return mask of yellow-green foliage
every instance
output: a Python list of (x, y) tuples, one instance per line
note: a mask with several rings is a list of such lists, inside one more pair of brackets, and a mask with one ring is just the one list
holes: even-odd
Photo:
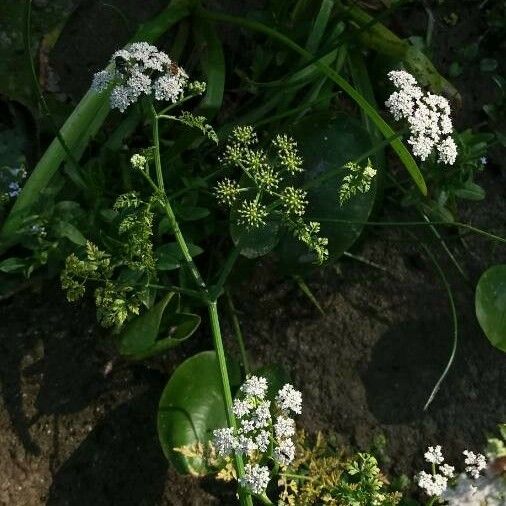
[(398, 504), (401, 495), (397, 493), (389, 493), (386, 489), (386, 481), (382, 475), (375, 459), (372, 455), (365, 453), (359, 453), (351, 458), (346, 458), (342, 453), (338, 454), (330, 449), (323, 435), (319, 432), (313, 445), (311, 445), (305, 433), (300, 431), (297, 442), (297, 456), (293, 463), (285, 472), (280, 474), (278, 483), (281, 488), (279, 505), (298, 506), (305, 506), (325, 504), (335, 506), (392, 506)]

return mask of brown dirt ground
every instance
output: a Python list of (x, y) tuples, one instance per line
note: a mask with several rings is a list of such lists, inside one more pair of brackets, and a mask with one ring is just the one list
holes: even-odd
[[(354, 253), (378, 265), (372, 266), (349, 258), (316, 274), (307, 282), (326, 313), (322, 316), (303, 296), (294, 281), (276, 278), (268, 261), (260, 265), (252, 280), (235, 295), (249, 351), (256, 366), (279, 362), (290, 372), (294, 383), (304, 391), (304, 411), (300, 424), (310, 431), (324, 430), (344, 445), (367, 449), (378, 433), (387, 436), (389, 458), (381, 463), (389, 472), (411, 474), (421, 466), (421, 455), (426, 445), (440, 443), (446, 447), (450, 458), (456, 459), (464, 448), (480, 449), (485, 441), (485, 434), (506, 418), (506, 359), (488, 344), (474, 318), (472, 286), (486, 266), (506, 260), (505, 250), (481, 238), (467, 235), (463, 244), (452, 233), (445, 237), (469, 275), (472, 284), (464, 282), (445, 258), (440, 245), (432, 239), (432, 246), (451, 280), (459, 313), (460, 337), (455, 364), (430, 409), (423, 413), (423, 405), (445, 364), (451, 345), (451, 322), (446, 293), (429, 259), (403, 230), (371, 227)], [(204, 331), (168, 358), (164, 370), (117, 361), (104, 332), (96, 327), (93, 308), (88, 303), (72, 306), (66, 303), (55, 282), (38, 285), (0, 304), (0, 504), (11, 505), (207, 505), (231, 503), (230, 492), (209, 480), (199, 481), (178, 475), (167, 466), (158, 444), (154, 416), (166, 376), (185, 355), (212, 346)], [(506, 177), (497, 164), (492, 163), (482, 180), (488, 194), (487, 201), (465, 208), (463, 219), (506, 236)], [(234, 351), (235, 344), (225, 324), (227, 346)], [(397, 216), (387, 215), (379, 218), (393, 220)], [(430, 241), (428, 234), (417, 234)]]

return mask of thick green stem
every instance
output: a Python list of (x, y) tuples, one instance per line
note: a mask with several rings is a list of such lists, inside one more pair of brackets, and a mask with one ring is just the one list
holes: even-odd
[(207, 287), (196, 266), (189, 251), (188, 247), (179, 226), (171, 205), (166, 196), (165, 191), (163, 175), (161, 163), (159, 139), (158, 121), (158, 117), (153, 107), (153, 136), (155, 151), (154, 158), (156, 175), (158, 190), (162, 193), (163, 205), (165, 211), (170, 225), (184, 258), (190, 272), (199, 289), (203, 291), (207, 296)]
[[(159, 144), (158, 117), (153, 107), (153, 130), (155, 153), (155, 166), (158, 192), (162, 194), (164, 209), (179, 247), (188, 266), (189, 270), (203, 297), (207, 304), (209, 314), (214, 347), (218, 359), (226, 412), (227, 423), (229, 427), (235, 428), (236, 424), (232, 409), (232, 396), (227, 368), (223, 343), (219, 322), (216, 299), (210, 297), (206, 284), (192, 258), (187, 244), (181, 231), (169, 200), (165, 194)], [(251, 495), (242, 486), (238, 487), (241, 506), (253, 506)], [(241, 455), (235, 454), (235, 465), (238, 479), (244, 477), (244, 463)]]
[[(226, 414), (228, 426), (232, 428), (236, 428), (236, 421), (232, 409), (232, 397), (225, 355), (220, 327), (216, 301), (209, 301), (208, 308), (210, 318), (211, 328), (214, 346), (217, 355), (222, 381), (223, 393), (225, 404)], [(234, 456), (238, 478), (244, 476), (244, 464), (241, 456), (237, 452)], [(241, 504), (252, 505), (252, 497), (239, 485), (239, 493)]]

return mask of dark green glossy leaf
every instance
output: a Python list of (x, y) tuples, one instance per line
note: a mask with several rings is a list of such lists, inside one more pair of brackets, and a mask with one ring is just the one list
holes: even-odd
[(164, 298), (145, 313), (130, 321), (125, 327), (119, 337), (119, 350), (121, 354), (129, 358), (138, 360), (162, 353), (178, 345), (192, 335), (200, 324), (200, 316), (179, 312), (179, 297), (170, 292)]
[(222, 387), (217, 357), (214, 351), (206, 351), (189, 358), (176, 369), (166, 386), (160, 399), (158, 415), (158, 434), (164, 454), (171, 462), (178, 472), (199, 475), (205, 475), (208, 471), (202, 459), (184, 456), (174, 449), (186, 446), (192, 446), (198, 442), (205, 442), (210, 438), (214, 429), (227, 426), (225, 407), (222, 394)]
[(490, 268), (482, 275), (477, 285), (475, 297), (475, 304), (476, 314), (481, 327), (489, 340), (494, 346), (505, 352), (506, 352), (506, 264), (504, 265), (497, 265)]
[(230, 230), (233, 241), (235, 245), (241, 244), (241, 254), (248, 258), (256, 258), (264, 255), (270, 252), (277, 244), (279, 240), (280, 225), (279, 221), (271, 220), (267, 221), (265, 225), (249, 230), (242, 225), (236, 225), (237, 213), (232, 210), (231, 217), (231, 223)]
[[(294, 127), (293, 136), (298, 142), (305, 164), (305, 178), (306, 184), (329, 171), (340, 168), (347, 162), (357, 158), (371, 147), (370, 138), (367, 131), (355, 120), (343, 114), (330, 118), (328, 114), (322, 113), (304, 119)], [(348, 172), (343, 167), (335, 175), (309, 190), (308, 195), (309, 205), (305, 216), (306, 220), (321, 221), (321, 234), (329, 239), (329, 261), (337, 259), (352, 245), (359, 236), (363, 228), (362, 222), (366, 222), (373, 207), (376, 191), (376, 184), (365, 194), (358, 193), (342, 206), (338, 202), (338, 190), (344, 177)], [(281, 241), (279, 250), (281, 266), (286, 272), (302, 272), (313, 265), (314, 257), (303, 244), (288, 234)], [(348, 224), (337, 221), (349, 221), (357, 223)]]

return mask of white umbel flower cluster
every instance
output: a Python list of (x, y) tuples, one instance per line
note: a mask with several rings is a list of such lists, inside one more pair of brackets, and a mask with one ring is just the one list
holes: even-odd
[(457, 147), (451, 135), (453, 131), (450, 106), (448, 100), (442, 96), (426, 92), (419, 87), (415, 78), (406, 71), (392, 71), (387, 75), (396, 89), (385, 102), (386, 106), (397, 121), (406, 120), (409, 126), (410, 134), (407, 142), (412, 146), (413, 154), (424, 161), (436, 150), (438, 154), (438, 161), (443, 164), (454, 165), (457, 155)]
[(444, 492), (440, 499), (449, 506), (504, 506), (506, 503), (506, 481), (500, 476), (481, 476), (477, 479), (471, 478), (463, 473), (457, 477), (455, 485)]
[(285, 384), (278, 394), (276, 400), (281, 410), (288, 412), (292, 412), (296, 414), (301, 414), (302, 410), (302, 397), (301, 393), (297, 390), (290, 384)]
[(268, 383), (264, 377), (256, 376), (249, 376), (239, 390), (238, 396), (233, 402), (233, 412), (237, 420), (237, 428), (224, 428), (215, 430), (213, 434), (214, 446), (219, 456), (228, 456), (235, 452), (244, 456), (247, 462), (245, 476), (239, 482), (254, 494), (262, 494), (265, 490), (269, 481), (269, 468), (264, 465), (266, 457), (281, 466), (287, 466), (294, 460), (296, 448), (293, 439), (296, 433), (294, 420), (290, 417), (290, 413), (300, 414), (302, 407), (302, 394), (289, 384), (285, 384), (278, 392), (274, 402), (267, 399)]
[(116, 108), (123, 112), (143, 95), (152, 96), (155, 100), (175, 102), (181, 97), (188, 82), (188, 77), (184, 70), (171, 60), (169, 56), (152, 45), (145, 42), (136, 42), (124, 49), (118, 50), (112, 55), (109, 67), (95, 74), (91, 88), (97, 92), (102, 92), (111, 85), (110, 102), (111, 108)]
[(424, 490), (427, 495), (432, 497), (436, 496), (437, 497), (441, 496), (445, 491), (447, 487), (448, 483), (448, 479), (444, 476), (439, 474), (430, 474), (422, 470), (417, 477), (417, 482), (419, 487)]
[(250, 490), (255, 494), (261, 495), (266, 489), (270, 479), (270, 475), (268, 467), (256, 464), (251, 464), (249, 463), (245, 465), (245, 473), (244, 477), (239, 480), (240, 484), (244, 487)]
[(473, 452), (466, 449), (463, 453), (465, 457), (466, 472), (470, 474), (472, 478), (476, 479), (480, 476), (480, 472), (486, 468), (487, 464), (485, 456), (481, 454), (476, 454)]
[(429, 447), (425, 454), (424, 455), (426, 462), (436, 464), (442, 464), (444, 460), (444, 458), (442, 454), (442, 446), (438, 445), (434, 447)]
[[(438, 497), (442, 501), (449, 501), (449, 497), (455, 497), (454, 490), (449, 484), (455, 485), (455, 468), (449, 464), (443, 463), (445, 461), (440, 444), (429, 448), (424, 454), (425, 461), (432, 465), (432, 473), (428, 473), (423, 471), (418, 474), (416, 478), (419, 487), (430, 497)], [(475, 453), (466, 449), (463, 453), (465, 457), (465, 470), (469, 476), (463, 473), (457, 478), (457, 484), (466, 482), (466, 493), (472, 494), (476, 487), (470, 483), (481, 478), (480, 472), (487, 468), (487, 464), (486, 459), (483, 455)]]

